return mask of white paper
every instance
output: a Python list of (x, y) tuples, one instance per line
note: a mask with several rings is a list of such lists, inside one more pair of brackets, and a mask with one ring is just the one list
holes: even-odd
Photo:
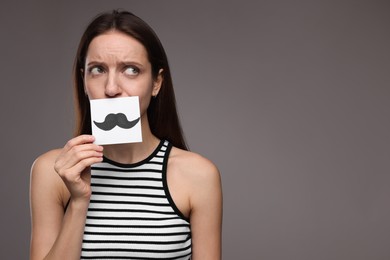
[(90, 100), (91, 114), (92, 134), (95, 138), (95, 143), (99, 145), (127, 143), (142, 142), (142, 137), (140, 113), (139, 99), (137, 95), (132, 97), (115, 98), (105, 99), (100, 99)]

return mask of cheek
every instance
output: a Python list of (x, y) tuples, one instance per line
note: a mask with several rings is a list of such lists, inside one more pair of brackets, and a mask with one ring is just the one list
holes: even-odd
[(84, 90), (86, 95), (91, 99), (97, 99), (104, 98), (105, 96), (104, 87), (101, 86), (104, 86), (104, 82), (101, 78), (100, 80), (96, 80), (92, 82), (86, 83), (85, 79), (84, 82)]
[(140, 105), (140, 109), (141, 115), (145, 114), (149, 106), (151, 99), (152, 98), (148, 95), (143, 95), (145, 96), (139, 96)]
[(104, 94), (100, 93), (96, 89), (85, 87), (85, 93), (88, 97), (90, 99), (100, 99), (105, 97)]
[(139, 93), (133, 93), (133, 95), (135, 95), (139, 96), (140, 108), (141, 115), (145, 114), (148, 108), (151, 101), (152, 89), (152, 81), (148, 81), (147, 83), (141, 85), (143, 85), (144, 86), (137, 89), (141, 91), (136, 91)]
[(90, 98), (94, 98), (95, 94), (93, 90), (84, 82), (84, 90), (86, 95)]

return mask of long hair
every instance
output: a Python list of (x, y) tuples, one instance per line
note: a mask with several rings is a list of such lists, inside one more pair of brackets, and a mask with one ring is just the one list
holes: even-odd
[(153, 134), (159, 138), (167, 140), (177, 147), (183, 149), (188, 150), (179, 120), (176, 107), (176, 103), (170, 70), (167, 57), (163, 47), (159, 39), (151, 27), (138, 17), (130, 12), (113, 10), (115, 11), (100, 14), (88, 25), (80, 41), (74, 65), (73, 71), (75, 98), (76, 113), (77, 117), (75, 135), (88, 134), (92, 134), (91, 123), (90, 105), (89, 100), (85, 93), (83, 77), (82, 72), (84, 68), (88, 48), (92, 40), (97, 36), (105, 33), (111, 30), (115, 30), (124, 33), (137, 40), (145, 47), (152, 69), (152, 76), (155, 81), (161, 68), (163, 71), (163, 80), (161, 88), (157, 97), (151, 99), (147, 112), (150, 128)]

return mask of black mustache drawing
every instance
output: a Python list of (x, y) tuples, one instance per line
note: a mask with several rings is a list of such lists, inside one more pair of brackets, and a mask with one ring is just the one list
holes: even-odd
[(93, 121), (96, 126), (101, 129), (105, 131), (108, 131), (112, 129), (116, 126), (118, 126), (125, 129), (129, 129), (133, 127), (137, 124), (140, 119), (141, 118), (138, 118), (132, 121), (128, 121), (126, 115), (122, 113), (118, 113), (116, 114), (110, 113), (112, 114), (108, 114), (103, 122), (99, 122)]

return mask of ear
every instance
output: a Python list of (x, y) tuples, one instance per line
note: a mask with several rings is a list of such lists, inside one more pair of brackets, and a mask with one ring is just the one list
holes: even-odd
[(163, 69), (160, 69), (158, 75), (156, 79), (153, 83), (153, 85), (152, 96), (155, 97), (157, 96), (161, 88), (163, 80), (164, 80), (163, 75)]

